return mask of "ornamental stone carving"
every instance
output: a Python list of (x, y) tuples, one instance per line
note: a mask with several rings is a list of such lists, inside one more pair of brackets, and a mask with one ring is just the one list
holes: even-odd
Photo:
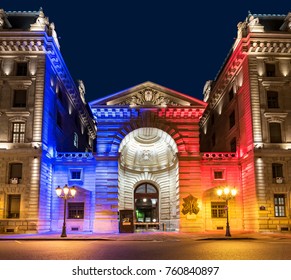
[(128, 105), (132, 106), (149, 105), (168, 106), (166, 105), (179, 106), (181, 105), (179, 104), (167, 96), (162, 93), (157, 91), (150, 88), (147, 88), (142, 90), (135, 93), (123, 101), (118, 104), (121, 105)]
[(146, 161), (150, 161), (152, 156), (151, 151), (149, 150), (143, 150), (141, 156), (141, 160)]
[(49, 25), (49, 21), (48, 17), (45, 17), (45, 15), (42, 9), (40, 9), (38, 18), (37, 18), (35, 23), (30, 25), (31, 26), (30, 29), (32, 31), (43, 31), (47, 29), (45, 28)]
[(184, 203), (182, 205), (183, 207), (182, 212), (184, 215), (189, 214), (198, 214), (198, 213), (200, 209), (198, 205), (198, 199), (191, 194), (190, 193), (187, 197), (183, 198)]
[(85, 97), (85, 92), (86, 94), (84, 82), (81, 80), (77, 80), (79, 93), (80, 93), (80, 96), (84, 104), (86, 104)]

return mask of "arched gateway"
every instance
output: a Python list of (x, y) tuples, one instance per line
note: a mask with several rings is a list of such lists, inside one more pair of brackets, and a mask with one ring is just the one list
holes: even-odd
[(168, 229), (175, 230), (179, 230), (179, 181), (178, 162), (177, 155), (178, 151), (176, 143), (170, 135), (160, 129), (149, 127), (143, 127), (130, 132), (122, 141), (119, 148), (118, 183), (118, 210), (135, 209), (135, 215), (136, 227), (140, 227), (145, 226), (141, 223), (149, 223), (153, 226), (162, 224), (167, 226)]
[[(193, 227), (193, 217), (181, 214), (184, 198), (190, 194), (200, 201), (202, 197), (199, 143), (199, 120), (206, 106), (204, 102), (150, 82), (146, 82), (134, 87), (107, 97), (91, 102), (90, 106), (97, 124), (96, 161), (97, 159), (96, 179), (94, 231), (103, 232), (118, 231), (118, 210), (131, 209), (135, 211), (135, 221), (136, 225), (143, 222), (164, 224), (168, 230), (188, 230)], [(203, 215), (196, 215), (194, 228), (203, 229), (204, 225)]]

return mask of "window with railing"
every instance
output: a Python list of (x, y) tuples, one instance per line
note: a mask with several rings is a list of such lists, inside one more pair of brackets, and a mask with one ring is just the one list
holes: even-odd
[(19, 183), (19, 179), (20, 181), (22, 178), (22, 173), (23, 167), (22, 163), (10, 163), (9, 166), (9, 181), (12, 182), (10, 181), (14, 180), (14, 182)]
[(273, 179), (275, 179), (279, 177), (282, 177), (283, 179), (283, 164), (277, 163), (272, 163), (272, 175)]

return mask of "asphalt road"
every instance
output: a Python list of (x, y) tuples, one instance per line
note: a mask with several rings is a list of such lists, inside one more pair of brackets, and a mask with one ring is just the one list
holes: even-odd
[(289, 239), (281, 240), (270, 239), (265, 240), (186, 240), (174, 239), (170, 241), (132, 241), (82, 240), (8, 240), (0, 241), (0, 259), (3, 260), (291, 260), (291, 243)]

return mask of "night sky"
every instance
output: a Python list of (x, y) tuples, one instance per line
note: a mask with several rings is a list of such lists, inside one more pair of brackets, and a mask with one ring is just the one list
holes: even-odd
[(287, 14), (291, 12), (290, 1), (284, 0), (269, 1), (261, 0), (220, 1), (172, 1), (157, 0), (137, 1), (102, 1), (82, 0), (77, 3), (73, 2), (56, 0), (37, 1), (29, 0), (1, 0), (0, 7), (7, 11), (37, 11), (42, 7), (50, 22), (54, 22), (61, 47), (62, 54), (73, 79), (83, 79), (86, 89), (86, 98), (88, 102), (131, 87), (146, 81), (150, 81), (194, 97), (202, 99), (203, 86), (207, 80), (213, 80), (221, 67), (236, 37), (237, 25), (240, 21), (244, 21), (250, 11), (254, 14)]

